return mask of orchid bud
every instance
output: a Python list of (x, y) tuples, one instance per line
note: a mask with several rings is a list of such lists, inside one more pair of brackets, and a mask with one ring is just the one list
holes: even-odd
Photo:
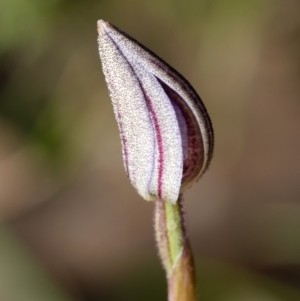
[(105, 78), (108, 88), (120, 134), (124, 164), (126, 172), (132, 184), (143, 198), (147, 200), (154, 200), (158, 198), (171, 203), (176, 203), (180, 192), (193, 181), (201, 176), (207, 168), (211, 160), (213, 151), (213, 132), (212, 125), (206, 110), (200, 98), (190, 84), (176, 71), (144, 46), (119, 29), (105, 21), (98, 20), (98, 35), (99, 51)]

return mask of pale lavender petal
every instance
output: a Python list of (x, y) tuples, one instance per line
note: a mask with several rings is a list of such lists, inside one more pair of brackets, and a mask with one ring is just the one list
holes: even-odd
[(156, 139), (155, 146), (154, 168), (153, 170), (151, 182), (149, 189), (150, 193), (170, 202), (174, 203), (177, 201), (180, 189), (183, 169), (183, 156), (180, 130), (175, 111), (173, 106), (164, 90), (153, 74), (149, 73), (141, 64), (137, 63), (132, 65), (136, 75), (138, 77), (145, 94), (145, 97), (151, 117)]
[(155, 146), (154, 141), (155, 138), (146, 102), (145, 103), (143, 91), (140, 89), (140, 85), (131, 67), (109, 36), (103, 31), (99, 39), (99, 50), (100, 54), (106, 81), (112, 102), (115, 116), (117, 120), (121, 138), (124, 163), (126, 171), (133, 185), (138, 191), (140, 195), (146, 199), (151, 198), (149, 191), (154, 161)]

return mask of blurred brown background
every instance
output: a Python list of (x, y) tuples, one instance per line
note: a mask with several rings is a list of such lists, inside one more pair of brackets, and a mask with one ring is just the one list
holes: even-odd
[(201, 95), (213, 121), (216, 141), (214, 158), (208, 173), (185, 194), (188, 227), (198, 269), (200, 300), (300, 300), (300, 87), (300, 2), (296, 0), (144, 0), (76, 0), (0, 0), (0, 219), (0, 301), (31, 300), (166, 300), (164, 273), (157, 258), (152, 227), (152, 204), (142, 200), (130, 185), (123, 167), (120, 142), (97, 51), (96, 21), (100, 18), (109, 21), (134, 37), (163, 58), (187, 78)]

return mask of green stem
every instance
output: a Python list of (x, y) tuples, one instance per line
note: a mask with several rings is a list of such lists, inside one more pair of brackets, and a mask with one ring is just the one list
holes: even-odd
[(181, 222), (182, 217), (180, 215), (180, 207), (179, 203), (174, 205), (173, 205), (169, 203), (164, 203), (164, 207), (166, 219), (166, 227), (167, 233), (170, 252), (171, 261), (174, 265), (175, 260), (181, 252), (183, 247), (183, 237), (182, 220)]
[(191, 250), (184, 225), (184, 220), (182, 206), (182, 200), (180, 195), (178, 202), (174, 205), (158, 199), (155, 203), (155, 230), (158, 249), (166, 273), (168, 284), (168, 301), (195, 301), (195, 291), (194, 268)]

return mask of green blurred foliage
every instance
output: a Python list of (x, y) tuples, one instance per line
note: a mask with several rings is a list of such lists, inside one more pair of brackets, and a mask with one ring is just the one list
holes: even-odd
[(0, 5), (0, 55), (16, 47), (21, 47), (29, 43), (36, 44), (47, 37), (49, 27), (59, 9), (60, 0), (39, 1), (37, 0), (14, 0), (10, 1), (6, 0), (1, 0)]
[(0, 226), (0, 299), (4, 301), (17, 301), (21, 300), (26, 301), (38, 301), (42, 300), (49, 301), (55, 300), (56, 301), (62, 301), (71, 300), (70, 298), (54, 285), (54, 281), (43, 270), (42, 265), (39, 265), (29, 252), (24, 250), (21, 243), (12, 238), (12, 234)]

